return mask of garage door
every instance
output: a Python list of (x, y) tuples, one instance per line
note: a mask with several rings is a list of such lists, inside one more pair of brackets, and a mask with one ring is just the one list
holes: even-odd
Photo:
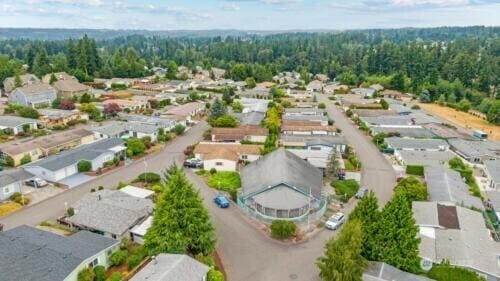
[(78, 173), (76, 165), (74, 165), (66, 167), (66, 177), (68, 177)]

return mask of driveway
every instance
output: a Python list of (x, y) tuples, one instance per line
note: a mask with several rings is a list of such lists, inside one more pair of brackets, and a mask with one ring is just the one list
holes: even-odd
[(87, 182), (92, 180), (94, 177), (79, 173), (72, 176), (68, 177), (64, 179), (59, 182), (60, 183), (67, 186), (70, 189), (83, 184)]

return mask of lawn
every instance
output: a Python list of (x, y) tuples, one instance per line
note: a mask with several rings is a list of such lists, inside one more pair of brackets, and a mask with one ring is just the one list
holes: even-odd
[(429, 271), (428, 276), (431, 278), (438, 281), (458, 280), (461, 281), (482, 281), (484, 280), (475, 273), (466, 269), (462, 268), (455, 267), (447, 265), (436, 265)]
[(224, 171), (216, 172), (216, 173), (212, 175), (208, 173), (205, 174), (208, 176), (207, 181), (208, 186), (217, 189), (229, 192), (234, 191), (241, 187), (241, 182), (240, 175), (236, 172)]
[(349, 179), (347, 180), (335, 180), (331, 182), (331, 185), (334, 189), (336, 194), (347, 201), (356, 194), (360, 187), (358, 183), (353, 179)]
[(5, 203), (1, 203), (0, 206), (0, 217), (8, 214), (13, 212), (22, 207), (20, 204), (12, 202), (7, 202)]
[(360, 170), (361, 164), (359, 160), (357, 159), (355, 155), (351, 155), (346, 159), (344, 159), (345, 170), (349, 172), (357, 172)]

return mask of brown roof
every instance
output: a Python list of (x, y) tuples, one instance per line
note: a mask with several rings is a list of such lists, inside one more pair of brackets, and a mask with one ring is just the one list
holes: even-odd
[(213, 151), (209, 153), (204, 155), (204, 160), (224, 159), (228, 160), (237, 161), (239, 160), (239, 157), (237, 153), (229, 149), (219, 148), (218, 148), (213, 150)]
[(268, 129), (255, 125), (243, 125), (236, 128), (212, 128), (212, 135), (218, 140), (241, 140), (245, 138), (245, 136), (268, 136)]
[(196, 102), (190, 102), (192, 103), (187, 103), (180, 106), (175, 107), (167, 111), (166, 114), (172, 115), (187, 116), (191, 114), (191, 112), (192, 112), (204, 106), (202, 103)]
[(310, 125), (282, 125), (281, 130), (282, 132), (287, 131), (300, 131), (304, 132), (313, 131), (324, 131), (333, 132), (337, 129), (333, 126), (323, 126), (319, 125), (314, 124)]
[(204, 154), (204, 155), (212, 153), (217, 150), (227, 150), (237, 154), (249, 154), (260, 155), (262, 146), (260, 145), (251, 145), (231, 144), (227, 144), (199, 143), (194, 150), (194, 154)]
[(88, 90), (88, 87), (82, 84), (75, 80), (70, 79), (72, 80), (59, 80), (53, 83), (54, 89), (55, 87), (58, 91), (65, 92), (79, 92)]
[(405, 97), (410, 97), (410, 95), (406, 93), (403, 93), (399, 91), (395, 90), (384, 90), (382, 93), (383, 96), (388, 96)]
[(282, 121), (282, 126), (321, 126), (321, 120), (300, 120), (286, 119)]
[(38, 148), (46, 150), (72, 141), (80, 139), (86, 136), (93, 135), (92, 132), (85, 129), (75, 129), (71, 130), (27, 140), (18, 140), (1, 144), (0, 145), (0, 150), (6, 154), (15, 155), (29, 151)]
[(53, 89), (49, 84), (38, 83), (36, 84), (29, 84), (24, 86), (18, 89), (21, 91), (26, 95), (38, 94), (38, 93), (47, 91)]
[(456, 206), (449, 206), (437, 204), (438, 216), (439, 225), (448, 229), (460, 229), (458, 216), (457, 213)]

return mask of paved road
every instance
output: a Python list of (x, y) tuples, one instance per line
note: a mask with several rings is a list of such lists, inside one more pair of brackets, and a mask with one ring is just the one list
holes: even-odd
[(196, 125), (189, 130), (182, 136), (173, 140), (159, 153), (146, 157), (147, 168), (143, 161), (137, 161), (129, 165), (116, 170), (64, 192), (39, 203), (28, 207), (0, 219), (0, 223), (4, 225), (6, 230), (23, 224), (31, 225), (35, 225), (47, 219), (54, 219), (64, 213), (65, 209), (65, 203), (71, 205), (87, 193), (93, 188), (103, 186), (108, 188), (115, 187), (120, 181), (124, 182), (128, 182), (134, 179), (145, 170), (160, 173), (176, 161), (177, 164), (182, 163), (184, 149), (189, 145), (196, 143), (202, 138), (202, 134), (208, 127), (207, 123), (203, 122)]
[(391, 198), (396, 181), (396, 175), (391, 165), (384, 156), (380, 153), (375, 145), (359, 130), (353, 125), (352, 121), (343, 114), (340, 109), (335, 106), (333, 102), (328, 99), (326, 95), (318, 95), (318, 101), (326, 104), (326, 110), (330, 118), (336, 121), (334, 125), (342, 130), (342, 133), (346, 138), (350, 145), (354, 147), (356, 153), (362, 164), (362, 185), (367, 187), (375, 192), (379, 200), (380, 206), (384, 204)]

